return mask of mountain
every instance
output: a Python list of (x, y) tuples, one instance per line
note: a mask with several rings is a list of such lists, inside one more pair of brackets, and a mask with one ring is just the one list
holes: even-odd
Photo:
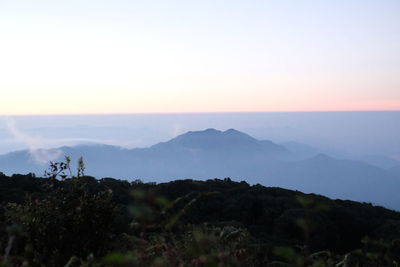
[(393, 159), (392, 158), (380, 155), (367, 155), (365, 156), (359, 157), (360, 160), (367, 163), (380, 167), (387, 169), (396, 168), (394, 167), (400, 166), (400, 161)]
[(232, 129), (224, 131), (219, 131), (211, 128), (203, 131), (191, 131), (181, 135), (169, 141), (157, 144), (151, 147), (152, 150), (157, 151), (166, 151), (170, 152), (171, 150), (176, 151), (176, 150), (183, 151), (187, 150), (206, 151), (212, 151), (216, 153), (262, 153), (266, 155), (276, 154), (275, 155), (287, 153), (287, 149), (268, 140), (260, 141), (242, 132)]
[(291, 152), (291, 156), (295, 159), (304, 159), (313, 157), (321, 153), (323, 153), (323, 151), (317, 148), (302, 143), (296, 142), (290, 141), (292, 142), (288, 142), (280, 143), (280, 145), (284, 147), (289, 151)]
[[(141, 179), (147, 181), (165, 182), (177, 179), (202, 179), (230, 177), (239, 180), (244, 180), (254, 184), (258, 183), (269, 186), (277, 186), (312, 193), (322, 194), (332, 198), (349, 199), (370, 202), (392, 208), (400, 209), (400, 194), (396, 193), (400, 185), (400, 174), (395, 171), (390, 171), (360, 161), (344, 160), (337, 159), (306, 146), (292, 143), (284, 145), (267, 140), (258, 140), (246, 134), (233, 129), (222, 131), (209, 129), (202, 131), (188, 132), (168, 141), (159, 143), (148, 148), (127, 149), (106, 145), (84, 145), (72, 147), (62, 147), (51, 150), (41, 150), (40, 158), (45, 158), (46, 154), (59, 155), (58, 160), (62, 159), (62, 155), (68, 155), (73, 159), (83, 156), (86, 163), (86, 173), (99, 178), (104, 177), (118, 177), (130, 180)], [(35, 163), (32, 157), (37, 152), (19, 151), (0, 156), (0, 171), (8, 174), (33, 172), (40, 176), (44, 173), (46, 165)]]
[(336, 159), (324, 154), (320, 154), (312, 158), (288, 163), (281, 163), (282, 165), (270, 169), (271, 177), (275, 177), (269, 181), (276, 186), (308, 192), (314, 192), (335, 198), (348, 199), (370, 202), (393, 208), (400, 208), (399, 204), (400, 199), (397, 195), (398, 189), (400, 185), (400, 176), (396, 176), (381, 168), (358, 161)]

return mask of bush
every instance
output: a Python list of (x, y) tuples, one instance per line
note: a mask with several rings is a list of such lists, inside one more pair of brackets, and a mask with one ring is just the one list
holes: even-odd
[(82, 179), (74, 178), (63, 183), (55, 180), (49, 180), (44, 185), (44, 197), (40, 199), (30, 197), (21, 204), (10, 203), (6, 208), (6, 219), (9, 224), (21, 226), (25, 235), (23, 242), (32, 247), (33, 255), (27, 255), (26, 247), (22, 248), (15, 247), (12, 253), (16, 254), (29, 256), (31, 260), (49, 265), (58, 266), (64, 265), (72, 255), (85, 258), (91, 254), (98, 256), (104, 255), (107, 250), (108, 244), (112, 237), (112, 225), (115, 209), (115, 205), (111, 200), (113, 194), (109, 191), (105, 191), (91, 194)]

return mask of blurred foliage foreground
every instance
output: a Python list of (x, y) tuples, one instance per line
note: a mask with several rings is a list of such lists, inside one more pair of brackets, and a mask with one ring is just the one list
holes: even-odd
[(203, 181), (183, 180), (160, 184), (124, 181), (108, 178), (98, 180), (83, 175), (83, 171), (76, 176), (68, 178), (59, 172), (59, 168), (68, 170), (69, 165), (53, 166), (47, 178), (36, 178), (33, 174), (6, 176), (0, 173), (0, 266), (202, 266), (398, 266), (400, 260), (400, 220), (400, 213), (367, 204), (349, 201), (333, 200), (320, 196), (276, 188), (270, 188), (259, 185), (250, 186), (245, 182), (233, 182), (228, 178)]

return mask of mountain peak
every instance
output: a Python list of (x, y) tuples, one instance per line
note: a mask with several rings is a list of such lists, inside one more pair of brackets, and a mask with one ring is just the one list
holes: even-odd
[(208, 128), (208, 129), (197, 131), (190, 131), (177, 137), (177, 138), (174, 139), (195, 138), (211, 138), (216, 139), (219, 141), (231, 139), (232, 141), (237, 140), (235, 141), (246, 140), (257, 141), (256, 139), (244, 133), (239, 131), (232, 128), (228, 129), (229, 130), (223, 131), (217, 130), (213, 128)]
[(198, 131), (198, 132), (213, 133), (220, 133), (222, 132), (213, 128), (209, 128), (203, 131)]
[(240, 145), (257, 142), (257, 140), (251, 137), (246, 134), (233, 129), (222, 131), (212, 128), (207, 129), (198, 131), (190, 131), (178, 136), (175, 138), (163, 143), (160, 143), (152, 147), (165, 148), (173, 148), (182, 147), (193, 149), (210, 149), (210, 148), (214, 149), (224, 147), (234, 147)]
[(201, 135), (218, 134), (222, 133), (222, 132), (213, 128), (208, 128), (208, 129), (196, 131), (189, 131), (176, 137), (177, 138), (185, 137), (186, 136), (197, 135)]
[(217, 130), (213, 128), (209, 128), (201, 131), (190, 131), (166, 142), (160, 143), (153, 146), (152, 149), (174, 150), (179, 149), (177, 150), (204, 151), (219, 151), (219, 153), (235, 153), (239, 154), (248, 153), (263, 153), (265, 154), (277, 152), (285, 152), (286, 149), (272, 142), (260, 141), (247, 134), (231, 128), (224, 131)]
[(232, 128), (231, 128), (227, 130), (222, 133), (229, 134), (244, 134), (244, 133), (239, 131)]

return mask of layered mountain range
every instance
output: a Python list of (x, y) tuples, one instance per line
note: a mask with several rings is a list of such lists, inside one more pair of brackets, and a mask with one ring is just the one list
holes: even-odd
[(293, 142), (278, 144), (268, 140), (258, 140), (246, 134), (233, 129), (222, 131), (209, 129), (202, 131), (188, 132), (168, 141), (146, 148), (127, 149), (108, 145), (82, 145), (71, 147), (62, 147), (54, 149), (30, 151), (26, 150), (13, 152), (0, 156), (0, 171), (7, 174), (32, 172), (41, 177), (48, 166), (36, 162), (34, 157), (51, 155), (57, 160), (62, 160), (65, 154), (76, 160), (81, 156), (85, 159), (86, 167), (86, 174), (99, 178), (106, 177), (121, 178), (131, 180), (140, 179), (144, 181), (164, 182), (179, 179), (198, 179), (221, 178), (229, 177), (234, 180), (245, 180), (250, 183), (298, 190), (309, 193), (317, 193), (333, 198), (349, 199), (359, 201), (367, 202), (395, 209), (400, 209), (400, 167), (383, 168), (359, 161), (339, 159), (306, 145)]

